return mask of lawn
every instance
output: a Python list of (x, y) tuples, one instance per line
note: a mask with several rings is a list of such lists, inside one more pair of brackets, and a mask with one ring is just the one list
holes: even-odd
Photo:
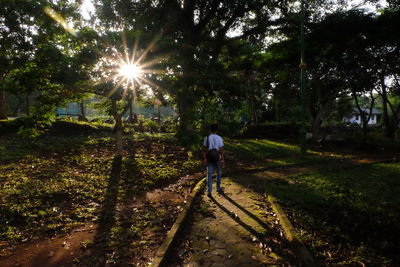
[[(107, 223), (111, 224), (109, 233), (110, 247), (121, 234), (121, 222), (115, 223), (115, 210), (126, 201), (142, 195), (150, 190), (168, 185), (181, 177), (199, 170), (201, 162), (193, 156), (192, 152), (177, 145), (173, 135), (125, 135), (124, 140), (125, 153), (122, 161), (114, 160), (114, 146), (111, 131), (98, 131), (94, 128), (93, 132), (80, 134), (75, 128), (75, 133), (67, 132), (49, 133), (43, 136), (29, 140), (16, 136), (1, 136), (0, 157), (0, 253), (4, 255), (9, 253), (9, 248), (19, 243), (69, 232), (88, 223)], [(163, 222), (164, 216), (170, 219), (171, 211), (167, 214), (164, 210), (148, 207), (136, 215), (136, 220), (127, 228), (129, 233), (122, 237), (137, 238), (145, 229), (155, 227), (155, 224), (168, 225), (174, 221)]]
[(289, 143), (289, 142), (274, 141), (266, 139), (231, 139), (227, 138), (225, 141), (225, 148), (228, 159), (239, 164), (240, 169), (254, 170), (261, 168), (286, 165), (291, 164), (313, 162), (321, 162), (335, 158), (335, 155), (328, 156), (322, 156), (318, 153), (310, 150), (308, 152), (309, 154), (306, 159), (300, 159), (300, 150), (298, 144)]
[[(171, 134), (125, 134), (124, 139), (124, 158), (120, 161), (114, 158), (113, 134), (110, 130), (83, 125), (63, 125), (58, 131), (51, 131), (43, 136), (28, 140), (14, 135), (0, 137), (0, 251), (3, 255), (10, 252), (6, 249), (20, 243), (71, 231), (88, 223), (108, 225), (100, 237), (99, 249), (108, 255), (106, 261), (110, 263), (120, 263), (149, 249), (156, 249), (163, 237), (158, 232), (167, 230), (180, 210), (176, 207), (138, 205), (125, 214), (124, 207), (131, 207), (134, 200), (150, 191), (178, 181), (181, 177), (203, 169), (199, 152), (179, 146), (177, 141)], [(260, 139), (224, 139), (228, 168), (248, 170), (254, 170), (270, 167), (287, 166), (298, 163), (318, 163), (323, 171), (292, 175), (285, 179), (267, 180), (267, 189), (279, 199), (305, 242), (320, 262), (338, 264), (364, 264), (377, 266), (399, 264), (400, 260), (396, 252), (400, 245), (396, 235), (400, 230), (399, 211), (400, 197), (396, 191), (400, 185), (400, 163), (373, 164), (356, 167), (336, 167), (345, 159), (330, 150), (328, 155), (311, 151), (306, 159), (300, 159), (298, 146), (290, 143)], [(90, 266), (94, 259), (88, 258), (85, 262)], [(128, 220), (133, 211), (134, 217)]]
[(290, 176), (287, 180), (273, 180), (267, 183), (267, 190), (278, 198), (287, 211), (306, 244), (324, 265), (328, 263), (344, 265), (349, 264), (355, 265), (362, 264), (369, 266), (396, 266), (400, 264), (398, 232), (400, 234), (400, 196), (398, 192), (400, 185), (400, 166), (398, 162), (347, 167), (340, 169), (329, 169), (329, 165), (324, 171), (318, 171), (310, 173)]

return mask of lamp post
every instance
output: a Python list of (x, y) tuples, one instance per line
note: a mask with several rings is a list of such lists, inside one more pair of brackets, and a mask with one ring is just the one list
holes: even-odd
[(301, 100), (301, 117), (300, 140), (300, 154), (301, 158), (305, 158), (306, 154), (306, 135), (305, 122), (306, 118), (305, 99), (305, 77), (306, 65), (304, 59), (305, 58), (304, 53), (304, 26), (305, 14), (304, 16), (305, 11), (304, 0), (301, 0), (301, 36), (300, 40), (301, 46), (301, 61), (299, 66), (300, 70), (300, 78), (301, 82), (300, 86)]

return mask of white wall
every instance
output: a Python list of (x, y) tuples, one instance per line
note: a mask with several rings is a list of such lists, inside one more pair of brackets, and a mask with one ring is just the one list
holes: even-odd
[[(355, 116), (353, 116), (349, 118), (344, 118), (343, 121), (348, 122), (353, 124), (357, 124), (361, 125), (362, 121), (361, 120), (361, 116), (353, 115)], [(375, 114), (373, 114), (370, 119), (368, 123), (368, 125), (376, 125), (377, 123), (377, 115)]]

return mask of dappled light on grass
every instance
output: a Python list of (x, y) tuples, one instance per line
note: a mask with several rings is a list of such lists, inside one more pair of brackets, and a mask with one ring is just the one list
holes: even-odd
[[(235, 140), (227, 139), (225, 145), (228, 157), (231, 156), (234, 160), (257, 163), (256, 165), (270, 166), (283, 165), (302, 162), (305, 161), (299, 158), (299, 146), (288, 143), (273, 141), (266, 139), (241, 139)], [(312, 155), (306, 160), (322, 160), (322, 158), (317, 155)], [(253, 167), (257, 169), (257, 166)]]
[(281, 201), (309, 246), (311, 246), (317, 256), (326, 263), (341, 264), (354, 264), (360, 258), (367, 265), (381, 266), (388, 265), (399, 265), (400, 259), (397, 250), (400, 245), (399, 240), (392, 234), (400, 232), (400, 214), (398, 209), (400, 202), (398, 191), (400, 184), (400, 163), (386, 163), (361, 166), (344, 169), (338, 169), (334, 171), (327, 166), (326, 170), (307, 174), (290, 176), (287, 180), (267, 180), (267, 189)]
[[(118, 180), (116, 175), (111, 176), (121, 186), (116, 192), (112, 186), (106, 195), (110, 180), (110, 176), (114, 154), (111, 134), (106, 132), (101, 135), (79, 137), (75, 135), (49, 135), (41, 138), (37, 138), (31, 143), (21, 144), (18, 137), (9, 138), (6, 147), (13, 147), (12, 153), (7, 149), (6, 157), (0, 157), (0, 179), (2, 183), (0, 190), (0, 210), (2, 215), (0, 219), (0, 240), (6, 242), (10, 248), (22, 240), (28, 240), (38, 237), (51, 236), (58, 233), (66, 233), (79, 226), (89, 223), (96, 223), (100, 217), (107, 220), (107, 215), (111, 215), (111, 219), (114, 213), (126, 199), (135, 199), (134, 197), (154, 188), (172, 182), (181, 177), (194, 172), (201, 166), (201, 162), (192, 157), (188, 157), (188, 152), (183, 148), (178, 146), (171, 136), (161, 138), (145, 134), (141, 140), (135, 140), (126, 135), (124, 141), (127, 148), (132, 148), (136, 154), (133, 160), (129, 151), (125, 151), (126, 155), (119, 169), (122, 178)], [(134, 238), (150, 225), (145, 221), (149, 218), (144, 215), (136, 214), (143, 217), (139, 225), (133, 225), (131, 230), (124, 229), (130, 233), (125, 236)], [(116, 225), (109, 230), (110, 236), (117, 239), (121, 232), (117, 229), (124, 226)], [(109, 196), (118, 192), (117, 200), (119, 204), (114, 207)], [(162, 214), (155, 210), (151, 214)], [(5, 254), (1, 250), (5, 248), (0, 246), (0, 253)], [(109, 205), (102, 206), (107, 200)], [(102, 207), (104, 212), (99, 214)]]
[(264, 139), (255, 140), (253, 139), (241, 139), (238, 141), (233, 141), (228, 139), (225, 145), (228, 152), (230, 152), (236, 156), (242, 159), (253, 160), (263, 159), (267, 157), (271, 157), (275, 158), (294, 154), (298, 149), (297, 147), (289, 144), (275, 142)]

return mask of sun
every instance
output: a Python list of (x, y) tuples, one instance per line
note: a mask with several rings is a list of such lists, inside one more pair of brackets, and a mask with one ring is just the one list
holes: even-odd
[(120, 65), (119, 70), (119, 72), (118, 70), (120, 76), (128, 80), (137, 79), (142, 74), (142, 70), (140, 66), (136, 64), (127, 63), (129, 64), (123, 63), (125, 64)]

